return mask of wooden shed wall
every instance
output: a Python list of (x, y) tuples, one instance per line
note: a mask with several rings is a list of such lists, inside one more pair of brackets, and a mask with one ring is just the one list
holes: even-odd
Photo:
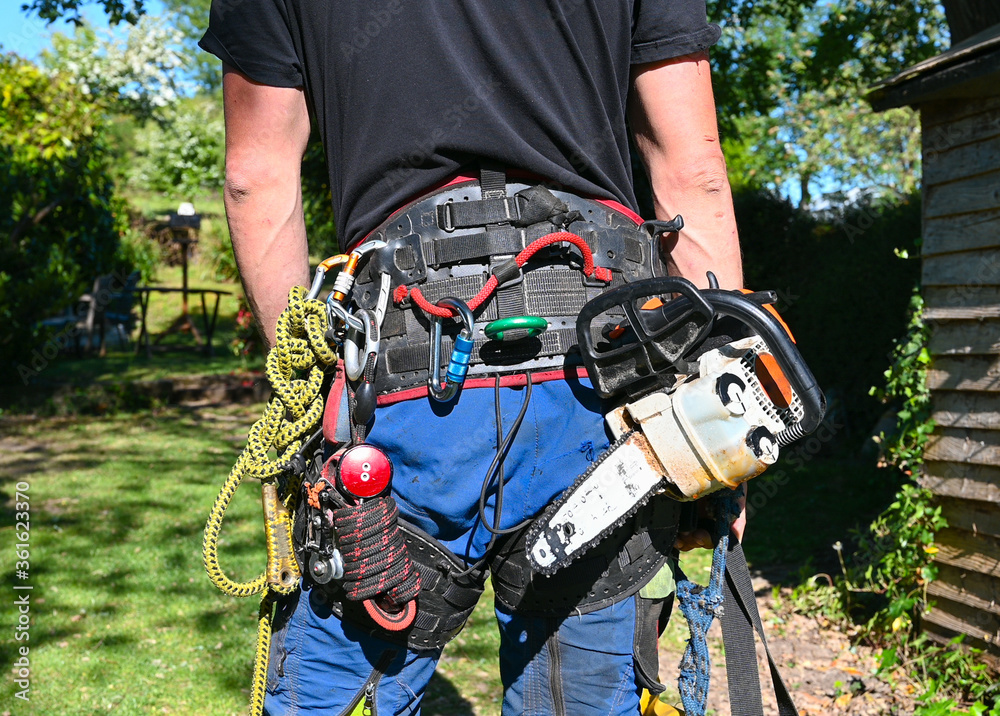
[(924, 629), (933, 636), (949, 638), (960, 632), (968, 635), (966, 642), (1000, 655), (1000, 92), (995, 96), (922, 104), (924, 175), (923, 285), (931, 331), (930, 348), (933, 358), (929, 378), (936, 429), (927, 451), (925, 485), (936, 493), (951, 526), (938, 535), (939, 578), (928, 587), (936, 605), (925, 619)]

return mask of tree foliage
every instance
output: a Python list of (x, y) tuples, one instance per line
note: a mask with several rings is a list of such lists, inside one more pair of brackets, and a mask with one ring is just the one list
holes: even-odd
[(828, 193), (850, 187), (880, 196), (905, 197), (917, 187), (920, 173), (919, 123), (914, 112), (906, 108), (875, 114), (863, 99), (870, 85), (942, 50), (948, 37), (943, 10), (934, 0), (836, 0), (826, 3), (785, 0), (717, 0), (709, 3), (710, 13), (724, 27), (723, 37), (712, 56), (722, 129), (735, 185), (787, 188), (796, 183), (805, 203), (816, 193)]
[(211, 0), (164, 0), (164, 4), (176, 19), (176, 26), (183, 34), (193, 76), (197, 79), (202, 93), (214, 94), (221, 89), (222, 69), (221, 62), (215, 57), (201, 50), (197, 45), (208, 25)]
[(58, 33), (53, 36), (51, 49), (42, 54), (43, 66), (66, 77), (78, 86), (82, 94), (93, 98), (94, 103), (108, 112), (128, 115), (138, 120), (161, 118), (160, 112), (177, 101), (179, 95), (190, 89), (178, 75), (187, 62), (179, 46), (184, 36), (170, 24), (170, 19), (144, 16), (122, 36), (117, 36), (106, 30), (99, 31), (85, 23), (78, 26), (71, 37)]
[[(34, 14), (44, 20), (51, 22), (62, 18), (78, 25), (83, 23), (81, 11), (84, 6), (88, 4), (88, 0), (30, 0), (21, 6), (23, 11), (30, 15)], [(112, 24), (117, 24), (123, 21), (133, 24), (137, 23), (144, 12), (144, 0), (97, 0), (93, 3), (100, 6)]]
[(68, 301), (86, 289), (96, 276), (124, 266), (119, 251), (121, 234), (126, 230), (124, 204), (116, 197), (108, 169), (108, 153), (101, 134), (102, 109), (74, 78), (61, 73), (48, 71), (13, 55), (0, 55), (0, 91), (3, 95), (0, 116), (0, 277), (0, 320), (5, 328), (0, 344), (0, 362), (7, 363), (21, 359), (35, 346), (39, 337), (36, 322), (66, 305)]
[(148, 122), (135, 132), (133, 139), (134, 157), (125, 171), (126, 180), (129, 186), (137, 190), (166, 193), (192, 198), (205, 191), (219, 191), (224, 183), (224, 125), (221, 108), (209, 98), (198, 97), (181, 100), (164, 111), (160, 122)]

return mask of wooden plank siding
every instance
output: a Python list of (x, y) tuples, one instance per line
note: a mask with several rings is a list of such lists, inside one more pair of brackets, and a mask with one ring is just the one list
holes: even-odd
[(1000, 353), (1000, 319), (987, 319), (976, 321), (951, 321), (936, 323), (932, 328), (928, 346), (930, 353), (934, 356), (995, 355)]
[(1000, 657), (1000, 93), (984, 97), (932, 102), (921, 105), (924, 198), (923, 202), (922, 289), (925, 301), (924, 319), (930, 326), (929, 350), (933, 359), (926, 378), (931, 392), (931, 414), (937, 425), (926, 449), (924, 471), (919, 482), (933, 492), (950, 526), (936, 535), (938, 578), (927, 587), (934, 606), (921, 623), (926, 634), (941, 641), (965, 633), (967, 643)]
[(922, 136), (930, 136), (930, 140), (934, 141), (933, 132), (942, 129), (947, 133), (953, 132), (949, 125), (956, 125), (960, 126), (971, 118), (996, 111), (1000, 111), (1000, 94), (992, 96), (982, 97), (961, 101), (947, 100), (930, 102), (920, 105)]
[(986, 285), (982, 284), (974, 285), (964, 284), (956, 286), (924, 286), (922, 290), (927, 308), (936, 309), (953, 309), (958, 308), (994, 310), (1000, 305), (1000, 285)]
[(987, 576), (979, 573), (965, 570), (945, 564), (938, 564), (939, 574), (938, 579), (928, 585), (928, 593), (934, 596), (942, 597), (978, 608), (1000, 614), (1000, 582), (991, 579)]
[(1000, 136), (994, 136), (987, 139), (941, 151), (924, 165), (923, 179), (926, 185), (930, 186), (965, 180), (974, 175), (991, 171), (1000, 166)]
[[(960, 529), (975, 535), (987, 535), (1000, 539), (1000, 504), (987, 502), (974, 501), (945, 497), (940, 497), (938, 502), (942, 510), (942, 514), (947, 520), (951, 528)], [(1000, 595), (1000, 581), (995, 585)]]
[[(969, 251), (955, 252), (923, 258), (922, 279), (923, 286), (946, 286), (963, 287), (1000, 286), (1000, 251), (993, 249), (982, 249)], [(969, 291), (957, 292), (963, 294)]]
[[(923, 131), (921, 137), (924, 162), (931, 163), (935, 162), (938, 155), (952, 149), (988, 139), (995, 136), (1000, 136), (1000, 96), (991, 103), (980, 104), (971, 114), (966, 114), (956, 119), (939, 121), (945, 113), (928, 107), (923, 109), (922, 114)], [(970, 108), (964, 107), (965, 112)]]
[(939, 531), (936, 536), (935, 542), (939, 550), (935, 557), (935, 561), (961, 569), (994, 577), (1000, 577), (1000, 539), (984, 535), (978, 535), (962, 530), (949, 527)]
[(929, 440), (925, 452), (925, 460), (957, 462), (993, 466), (1000, 465), (1000, 431), (944, 427), (936, 429)]
[(924, 473), (920, 480), (922, 485), (937, 495), (978, 501), (1000, 503), (1000, 466), (973, 465), (937, 460), (927, 460)]
[(932, 392), (931, 403), (931, 417), (939, 428), (967, 428), (1000, 431), (1000, 393), (965, 393), (957, 391), (938, 391)]
[(946, 638), (961, 633), (968, 635), (963, 643), (969, 646), (986, 649), (993, 655), (1000, 654), (1000, 615), (985, 611), (944, 598), (938, 597), (935, 601), (935, 605), (923, 619), (925, 626), (938, 627), (944, 631), (937, 632)]
[(937, 391), (959, 391), (991, 393), (1000, 391), (1000, 356), (936, 356), (932, 360), (927, 376), (928, 385), (932, 392)]
[(1000, 210), (992, 210), (954, 217), (927, 220), (923, 228), (923, 243), (922, 252), (924, 257), (971, 249), (1000, 247)]

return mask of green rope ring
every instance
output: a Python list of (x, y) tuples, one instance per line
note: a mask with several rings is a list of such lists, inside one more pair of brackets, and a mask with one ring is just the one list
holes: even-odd
[(504, 341), (504, 332), (516, 329), (524, 329), (528, 331), (525, 337), (535, 337), (547, 329), (549, 324), (545, 318), (533, 316), (517, 316), (495, 320), (487, 324), (483, 330), (487, 338)]

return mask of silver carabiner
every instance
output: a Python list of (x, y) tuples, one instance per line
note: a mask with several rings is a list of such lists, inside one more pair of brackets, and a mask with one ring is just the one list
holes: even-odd
[(363, 333), (365, 330), (364, 322), (347, 310), (343, 305), (336, 301), (328, 299), (326, 304), (328, 310), (331, 314), (331, 326), (333, 323), (332, 318), (337, 318), (349, 329), (353, 329)]
[(463, 325), (460, 335), (456, 335), (443, 386), (441, 378), (441, 364), (442, 318), (432, 316), (429, 349), (429, 377), (427, 383), (430, 397), (440, 402), (447, 402), (455, 396), (464, 383), (472, 353), (474, 332), (474, 318), (471, 310), (465, 302), (453, 297), (446, 297), (437, 302), (437, 306), (450, 308), (458, 313)]
[(360, 256), (384, 247), (387, 243), (383, 240), (370, 240), (356, 247), (351, 253), (355, 253)]
[[(363, 375), (370, 356), (374, 354), (377, 360), (380, 344), (379, 327), (375, 316), (370, 310), (362, 309), (353, 314), (364, 323), (364, 331), (357, 331), (353, 327), (349, 328), (343, 345), (344, 351), (344, 364), (347, 377), (352, 381), (356, 381)], [(365, 347), (363, 357), (361, 353), (360, 340), (363, 335)]]

